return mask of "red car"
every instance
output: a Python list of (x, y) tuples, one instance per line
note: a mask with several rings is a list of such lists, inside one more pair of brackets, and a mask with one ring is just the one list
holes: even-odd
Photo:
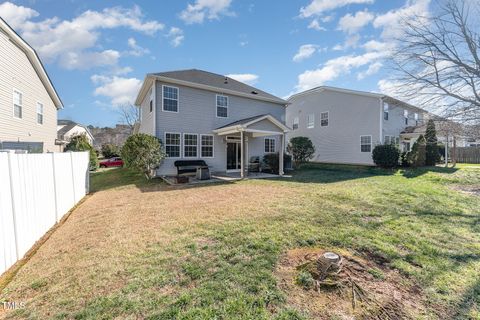
[(114, 167), (122, 167), (123, 165), (124, 164), (122, 159), (118, 157), (114, 157), (100, 162), (99, 165), (101, 168)]

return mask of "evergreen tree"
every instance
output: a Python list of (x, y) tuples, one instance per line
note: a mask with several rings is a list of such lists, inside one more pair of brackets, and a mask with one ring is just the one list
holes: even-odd
[(426, 147), (425, 164), (428, 166), (432, 166), (439, 162), (438, 141), (437, 142), (436, 130), (434, 120), (430, 119), (427, 124), (426, 132), (425, 137), (426, 143)]

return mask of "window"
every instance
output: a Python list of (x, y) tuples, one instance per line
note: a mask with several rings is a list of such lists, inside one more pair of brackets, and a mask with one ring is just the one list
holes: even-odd
[(274, 153), (275, 151), (275, 139), (271, 138), (265, 138), (265, 145), (264, 152), (267, 153)]
[(228, 117), (228, 97), (226, 96), (220, 95), (216, 95), (216, 116), (219, 117), (224, 117), (224, 118)]
[(43, 124), (43, 115), (44, 107), (42, 103), (37, 102), (37, 111), (36, 109), (37, 115), (37, 123), (39, 124)]
[(389, 107), (388, 103), (384, 103), (383, 106), (383, 114), (384, 120), (388, 120), (389, 118)]
[(361, 152), (371, 152), (372, 137), (368, 135), (366, 135), (360, 137), (361, 147)]
[(384, 144), (393, 144), (398, 145), (399, 143), (399, 137), (391, 136), (386, 135), (384, 138)]
[(329, 113), (327, 112), (322, 112), (321, 115), (321, 126), (323, 126), (321, 127), (328, 126), (329, 122)]
[(198, 141), (198, 135), (196, 134), (184, 134), (184, 157), (186, 158), (190, 158), (197, 157)]
[(165, 133), (165, 152), (166, 150), (167, 157), (174, 158), (179, 158), (180, 156), (180, 133)]
[(414, 116), (414, 118), (416, 125), (417, 126), (419, 122), (419, 117), (418, 113), (415, 113)]
[(392, 137), (387, 135), (387, 136), (384, 137), (384, 144), (385, 144), (387, 145), (392, 143), (391, 140)]
[(307, 128), (314, 128), (314, 114), (309, 114), (307, 117)]
[(201, 157), (204, 158), (213, 157), (214, 155), (214, 139), (213, 135), (201, 135)]
[(151, 113), (153, 110), (153, 91), (154, 90), (150, 89), (149, 94), (150, 99), (149, 102), (149, 112)]
[(408, 110), (404, 110), (405, 125), (408, 125)]
[(23, 101), (23, 97), (22, 93), (16, 90), (14, 90), (13, 95), (13, 103), (14, 111), (13, 109), (14, 115), (14, 117), (18, 118), (22, 118)]
[(293, 123), (292, 128), (293, 130), (297, 130), (299, 126), (299, 119), (300, 118), (296, 117), (293, 119)]
[(163, 111), (174, 112), (178, 112), (178, 95), (179, 89), (175, 87), (165, 86), (163, 86)]

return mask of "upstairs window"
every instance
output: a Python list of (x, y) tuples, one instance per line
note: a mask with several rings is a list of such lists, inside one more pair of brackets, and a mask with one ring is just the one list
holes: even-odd
[(383, 116), (384, 120), (388, 120), (389, 118), (389, 107), (388, 103), (384, 103), (383, 106)]
[(315, 121), (314, 114), (309, 114), (307, 117), (307, 128), (314, 128), (314, 123)]
[(165, 86), (163, 86), (163, 111), (174, 112), (178, 112), (178, 95), (179, 89), (175, 87)]
[(267, 153), (274, 153), (275, 151), (275, 139), (271, 138), (265, 138), (264, 152)]
[(297, 117), (296, 116), (293, 120), (292, 128), (293, 130), (297, 130), (299, 127), (299, 118)]
[(151, 88), (149, 95), (150, 96), (149, 105), (149, 112), (151, 113), (153, 110), (153, 92)]
[(323, 127), (328, 126), (329, 122), (329, 112), (322, 112), (321, 115), (321, 126)]
[(39, 124), (43, 124), (43, 116), (44, 108), (43, 104), (38, 102), (37, 105), (36, 109), (37, 117), (37, 123)]
[(414, 118), (416, 126), (418, 126), (419, 122), (419, 117), (418, 113), (415, 113), (414, 116)]
[(371, 152), (372, 146), (372, 138), (370, 135), (366, 135), (360, 137), (361, 152)]
[(213, 135), (201, 135), (201, 157), (204, 158), (212, 158), (214, 155), (214, 139)]
[(187, 158), (193, 158), (197, 157), (198, 141), (198, 135), (196, 134), (184, 134), (184, 157)]
[(23, 101), (23, 97), (22, 93), (16, 90), (14, 90), (13, 95), (13, 111), (14, 117), (21, 119), (22, 117)]
[(165, 133), (165, 152), (166, 150), (167, 157), (174, 158), (179, 158), (180, 156), (180, 133)]
[(216, 115), (217, 117), (226, 118), (228, 117), (228, 97), (226, 96), (220, 95), (216, 95)]
[(408, 125), (408, 114), (409, 116), (408, 110), (404, 110), (404, 113), (405, 125)]

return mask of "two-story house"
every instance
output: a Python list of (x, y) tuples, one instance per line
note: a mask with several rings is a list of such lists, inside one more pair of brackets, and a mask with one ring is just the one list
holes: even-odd
[[(289, 129), (285, 124), (285, 109), (287, 101), (248, 85), (225, 76), (204, 71), (193, 69), (177, 71), (147, 74), (135, 102), (141, 110), (141, 119), (139, 132), (153, 135), (162, 140), (167, 156), (157, 171), (157, 175), (169, 175), (177, 173), (173, 163), (179, 159), (202, 159), (211, 167), (212, 172), (239, 171), (242, 177), (246, 174), (249, 158), (257, 156), (261, 158), (266, 154), (284, 150), (286, 133)], [(283, 174), (283, 157), (280, 157), (280, 174)]]
[(376, 144), (391, 143), (397, 144), (404, 150), (408, 150), (419, 135), (415, 135), (405, 132), (406, 127), (416, 127), (423, 124), (427, 112), (421, 109), (382, 94), (366, 92), (323, 86), (292, 95), (288, 100), (289, 104), (286, 110), (286, 123), (293, 129), (288, 135), (288, 139), (299, 136), (305, 136), (311, 139), (316, 149), (312, 162), (373, 165), (372, 150)]
[(36, 152), (60, 151), (60, 146), (56, 144), (57, 132), (57, 110), (62, 108), (62, 103), (37, 54), (5, 21), (0, 18), (0, 149), (19, 149)]
[(80, 135), (84, 135), (89, 143), (92, 147), (94, 143), (94, 138), (88, 127), (85, 126), (70, 120), (59, 119), (57, 125), (57, 135), (58, 139), (57, 142), (63, 146), (69, 143), (73, 137)]

